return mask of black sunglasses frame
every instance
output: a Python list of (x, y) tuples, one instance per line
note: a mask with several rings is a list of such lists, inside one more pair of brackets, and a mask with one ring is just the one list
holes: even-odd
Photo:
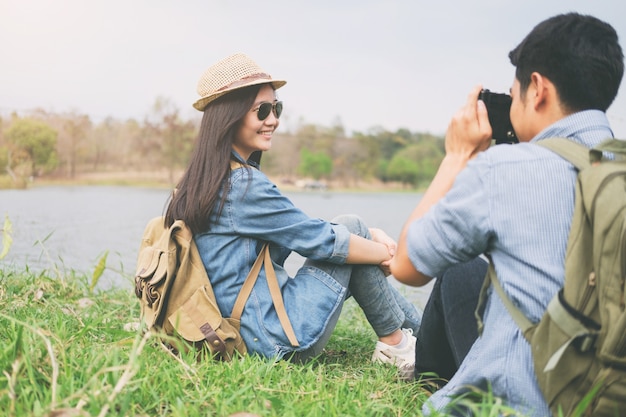
[(282, 113), (283, 109), (283, 101), (277, 101), (273, 103), (267, 102), (263, 102), (258, 105), (253, 111), (257, 112), (257, 116), (260, 121), (267, 119), (272, 112), (277, 119), (279, 119)]

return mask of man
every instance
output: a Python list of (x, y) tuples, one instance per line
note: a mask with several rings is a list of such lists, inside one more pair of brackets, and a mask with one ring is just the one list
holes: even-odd
[[(464, 107), (453, 117), (446, 135), (446, 154), (435, 177), (405, 225), (391, 269), (397, 279), (408, 285), (421, 286), (455, 265), (450, 283), (445, 275), (432, 295), (437, 308), (427, 308), (418, 337), (416, 353), (416, 377), (426, 369), (419, 356), (421, 351), (446, 350), (441, 346), (429, 346), (429, 330), (438, 313), (451, 315), (442, 317), (444, 325), (470, 319), (486, 264), (477, 256), (489, 254), (506, 293), (529, 319), (538, 322), (552, 297), (564, 282), (564, 260), (574, 203), (576, 169), (555, 153), (536, 144), (544, 138), (560, 136), (590, 147), (613, 135), (605, 112), (616, 96), (624, 69), (623, 55), (614, 28), (593, 17), (572, 13), (553, 17), (537, 25), (508, 56), (516, 71), (511, 93), (512, 101), (510, 116), (520, 144), (490, 146), (491, 128), (484, 103), (478, 99), (481, 85), (472, 90)], [(432, 343), (446, 343), (451, 357), (457, 356), (461, 367), (452, 366), (450, 381), (424, 404), (425, 415), (434, 408), (452, 413), (452, 398), (474, 387), (486, 391), (490, 389), (508, 405), (526, 415), (546, 416), (551, 414), (535, 379), (530, 347), (497, 295), (489, 293), (483, 317), (484, 333), (471, 344), (473, 337), (448, 330), (433, 338)], [(459, 294), (466, 296), (458, 310), (444, 304), (457, 299)], [(475, 273), (459, 274), (459, 264), (467, 261)], [(466, 275), (469, 288), (457, 287)]]

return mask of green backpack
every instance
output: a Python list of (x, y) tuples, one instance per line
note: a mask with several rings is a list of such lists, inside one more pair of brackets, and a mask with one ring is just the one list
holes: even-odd
[(532, 323), (521, 313), (504, 292), (497, 278), (493, 266), (489, 267), (485, 288), (491, 283), (531, 345), (536, 376), (545, 398), (554, 416), (618, 416), (626, 407), (626, 303), (625, 292), (626, 270), (626, 160), (602, 160), (602, 151), (626, 156), (626, 141), (610, 139), (592, 149), (563, 138), (552, 138), (538, 142), (572, 163), (579, 171), (576, 188), (575, 207), (566, 253), (564, 286), (551, 301), (539, 323)]

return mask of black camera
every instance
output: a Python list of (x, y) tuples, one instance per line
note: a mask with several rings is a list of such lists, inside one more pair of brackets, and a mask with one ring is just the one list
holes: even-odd
[(492, 136), (496, 144), (513, 143), (517, 143), (518, 141), (510, 119), (510, 110), (512, 99), (508, 94), (493, 93), (484, 88), (480, 93), (478, 98), (484, 102), (487, 109), (489, 121), (492, 128)]

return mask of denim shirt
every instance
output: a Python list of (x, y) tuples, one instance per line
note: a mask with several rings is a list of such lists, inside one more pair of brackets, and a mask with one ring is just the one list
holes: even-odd
[[(565, 137), (590, 147), (613, 135), (604, 112), (592, 110), (573, 114), (546, 128), (529, 143), (493, 146), (473, 159), (457, 177), (450, 192), (422, 218), (412, 224), (408, 233), (409, 256), (414, 266), (426, 275), (436, 276), (455, 263), (466, 261), (483, 253), (490, 253), (499, 279), (506, 293), (533, 323), (539, 320), (553, 296), (564, 283), (564, 260), (574, 204), (576, 171), (574, 167), (555, 153), (535, 144), (543, 139), (556, 136)], [(468, 385), (486, 390), (490, 384), (494, 395), (504, 399), (508, 405), (531, 417), (551, 415), (535, 378), (530, 346), (499, 298), (490, 291), (483, 318), (484, 330), (451, 380), (425, 403), (423, 410), (426, 416), (431, 408), (442, 410), (451, 400), (450, 396), (467, 390)]]
[(212, 213), (210, 231), (195, 236), (195, 240), (215, 293), (219, 307), (225, 317), (229, 317), (236, 298), (246, 277), (265, 242), (270, 242), (270, 253), (284, 300), (284, 304), (300, 346), (296, 348), (292, 347), (282, 328), (272, 302), (263, 268), (245, 306), (241, 320), (241, 334), (250, 353), (256, 353), (268, 357), (280, 357), (292, 351), (306, 349), (318, 340), (325, 328), (330, 315), (340, 306), (346, 296), (346, 290), (330, 276), (314, 268), (302, 268), (294, 278), (289, 277), (283, 263), (292, 250), (306, 258), (344, 265), (348, 253), (349, 233), (346, 227), (310, 217), (293, 205), (263, 173), (250, 165), (231, 170), (229, 191), (221, 215), (216, 217), (217, 208)]

